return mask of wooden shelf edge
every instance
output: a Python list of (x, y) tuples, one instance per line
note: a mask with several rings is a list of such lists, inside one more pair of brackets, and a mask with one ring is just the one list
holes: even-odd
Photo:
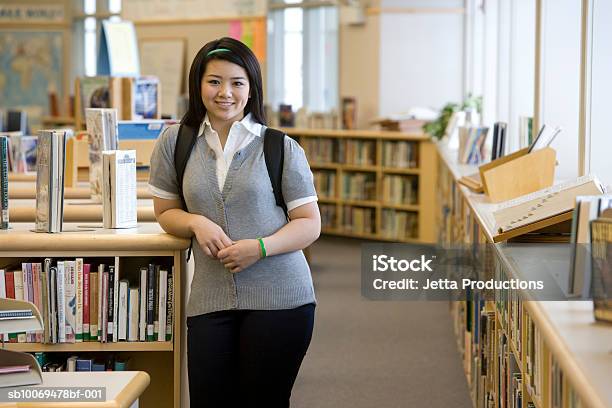
[(70, 343), (52, 344), (30, 343), (5, 343), (6, 350), (25, 352), (93, 352), (124, 351), (144, 352), (157, 351), (174, 351), (174, 346), (172, 341), (168, 342), (118, 342), (108, 343), (92, 342)]

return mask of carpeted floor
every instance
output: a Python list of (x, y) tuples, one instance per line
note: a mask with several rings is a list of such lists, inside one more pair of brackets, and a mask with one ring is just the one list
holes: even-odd
[(313, 340), (294, 387), (291, 401), (293, 408), (361, 408), (448, 407), (459, 408), (472, 406), (453, 331), (447, 302), (415, 302), (403, 301), (373, 302), (362, 298), (360, 292), (360, 240), (323, 237), (311, 249), (311, 264), (318, 303)]

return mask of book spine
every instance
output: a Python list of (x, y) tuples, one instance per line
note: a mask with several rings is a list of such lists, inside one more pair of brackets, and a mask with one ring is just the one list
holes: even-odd
[(0, 298), (6, 298), (6, 284), (5, 271), (4, 269), (0, 269)]
[(50, 302), (51, 304), (50, 296), (51, 292), (50, 283), (49, 276), (50, 278), (50, 269), (51, 259), (47, 258), (43, 261), (43, 265), (41, 273), (42, 287), (43, 322), (44, 327), (43, 338), (44, 343), (51, 343), (51, 319), (52, 321)]
[(154, 296), (155, 292), (155, 265), (149, 264), (148, 270), (147, 281), (147, 326), (146, 341), (154, 341), (154, 318), (155, 306), (154, 308), (155, 298)]
[(157, 340), (159, 331), (159, 287), (160, 265), (155, 265), (154, 286), (154, 300), (153, 298), (154, 306), (153, 304), (154, 310), (154, 332), (152, 341)]
[(144, 267), (140, 269), (140, 280), (139, 295), (140, 299), (139, 322), (139, 341), (146, 341), (147, 317), (147, 295), (148, 291), (147, 280), (148, 269)]
[(108, 297), (107, 302), (108, 306), (107, 315), (107, 327), (106, 342), (113, 342), (114, 332), (114, 323), (113, 325), (114, 317), (114, 306), (115, 292), (114, 288), (115, 274), (115, 270), (114, 266), (109, 266), (108, 279)]
[(57, 268), (53, 266), (49, 266), (49, 273), (48, 277), (49, 289), (49, 298), (50, 320), (50, 342), (54, 344), (57, 343), (57, 288), (56, 284), (57, 274)]
[[(0, 269), (0, 298), (7, 298), (6, 289), (6, 284), (5, 271), (4, 269)], [(8, 339), (8, 334), (0, 334), (0, 340), (5, 341), (9, 340)]]
[(113, 341), (117, 341), (118, 326), (119, 312), (118, 314), (119, 302), (119, 282), (120, 276), (119, 261), (119, 257), (115, 257), (114, 276), (114, 291), (113, 308), (114, 306), (113, 315), (113, 335), (114, 333)]
[(57, 302), (58, 324), (57, 323), (58, 331), (58, 343), (66, 343), (66, 300), (65, 287), (66, 289), (65, 265), (63, 261), (61, 262), (57, 262)]
[(100, 342), (107, 342), (108, 330), (108, 309), (109, 287), (109, 272), (104, 271), (102, 274), (102, 287), (101, 294), (102, 292), (101, 313), (101, 319), (99, 323), (101, 327), (100, 336)]
[(83, 291), (82, 314), (82, 335), (83, 341), (90, 341), (90, 292), (91, 288), (90, 275), (91, 264), (83, 264)]
[[(25, 296), (24, 300), (26, 300), (32, 303), (35, 303), (34, 296), (34, 288), (32, 268), (32, 263), (26, 263), (21, 267), (24, 268), (24, 290)], [(35, 342), (35, 333), (29, 331), (26, 335), (26, 342)]]
[(76, 342), (83, 342), (83, 297), (84, 293), (83, 280), (83, 258), (76, 258), (75, 263), (75, 279), (76, 301), (76, 311), (75, 334), (75, 338)]
[(166, 341), (171, 341), (173, 332), (173, 325), (174, 295), (173, 284), (174, 266), (172, 269), (172, 273), (168, 275), (167, 282), (167, 305), (166, 328)]
[(104, 277), (105, 265), (101, 263), (98, 267), (98, 308), (97, 310), (98, 332), (97, 336), (99, 341), (102, 341), (102, 333), (105, 328), (102, 323), (103, 322), (103, 318), (102, 314), (104, 309), (103, 308), (103, 299), (106, 294), (105, 290), (103, 290), (103, 281)]
[(90, 291), (89, 300), (89, 316), (90, 320), (89, 329), (89, 337), (90, 341), (98, 341), (98, 294), (99, 290), (98, 283), (98, 272), (91, 272), (89, 276), (89, 287)]
[(65, 289), (66, 297), (66, 342), (71, 343), (75, 343), (76, 339), (76, 310), (77, 306), (76, 291), (76, 276), (75, 261), (64, 261), (66, 285)]
[(128, 296), (128, 341), (139, 341), (139, 288), (130, 288)]
[(117, 341), (127, 341), (128, 310), (128, 298), (129, 282), (126, 280), (121, 280), (119, 283), (119, 295), (118, 300), (119, 304), (118, 311), (118, 320)]
[[(23, 269), (14, 271), (15, 298), (17, 300), (25, 300), (24, 285), (24, 273)], [(26, 339), (25, 333), (14, 333), (9, 336), (10, 341), (12, 342), (25, 343)], [(12, 339), (11, 336), (15, 336)]]
[(0, 229), (9, 229), (9, 216), (8, 177), (8, 137), (4, 136), (0, 136)]
[(44, 342), (44, 329), (45, 321), (48, 320), (45, 312), (44, 303), (43, 285), (42, 270), (42, 263), (33, 263), (32, 266), (33, 280), (33, 284), (35, 296), (35, 304), (41, 313), (43, 320), (43, 333), (38, 332), (34, 334), (35, 340), (37, 342)]
[(166, 333), (166, 318), (167, 296), (167, 282), (168, 274), (167, 270), (160, 270), (159, 276), (158, 307), (159, 312), (158, 316), (159, 326), (157, 341), (165, 341)]

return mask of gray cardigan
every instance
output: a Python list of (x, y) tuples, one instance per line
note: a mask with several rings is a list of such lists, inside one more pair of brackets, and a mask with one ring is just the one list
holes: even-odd
[[(270, 236), (287, 223), (282, 209), (276, 205), (271, 183), (268, 175), (263, 152), (263, 137), (258, 137), (234, 155), (223, 189), (219, 189), (216, 173), (215, 155), (203, 136), (199, 136), (186, 166), (184, 175), (183, 192), (188, 209), (192, 213), (203, 215), (221, 227), (232, 241)], [(221, 262), (206, 256), (194, 240), (193, 250), (195, 267), (190, 296), (187, 307), (187, 316), (194, 316), (221, 310), (238, 309), (270, 310), (279, 309), (288, 309), (315, 302), (315, 296), (309, 267), (302, 252), (298, 251), (263, 258), (244, 270), (234, 274), (226, 270)], [(285, 140), (285, 150), (282, 185), (285, 202), (316, 195), (312, 174), (303, 150), (299, 144), (287, 136)], [(176, 173), (173, 159), (179, 125), (173, 125), (164, 131), (157, 141), (151, 159), (150, 185), (167, 192), (178, 194)]]

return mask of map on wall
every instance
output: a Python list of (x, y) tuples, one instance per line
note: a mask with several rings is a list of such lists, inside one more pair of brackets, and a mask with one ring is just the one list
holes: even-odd
[(48, 114), (48, 92), (55, 92), (60, 100), (62, 96), (63, 60), (63, 38), (61, 32), (36, 32), (14, 31), (2, 31), (0, 35), (0, 107), (26, 109), (32, 117)]

